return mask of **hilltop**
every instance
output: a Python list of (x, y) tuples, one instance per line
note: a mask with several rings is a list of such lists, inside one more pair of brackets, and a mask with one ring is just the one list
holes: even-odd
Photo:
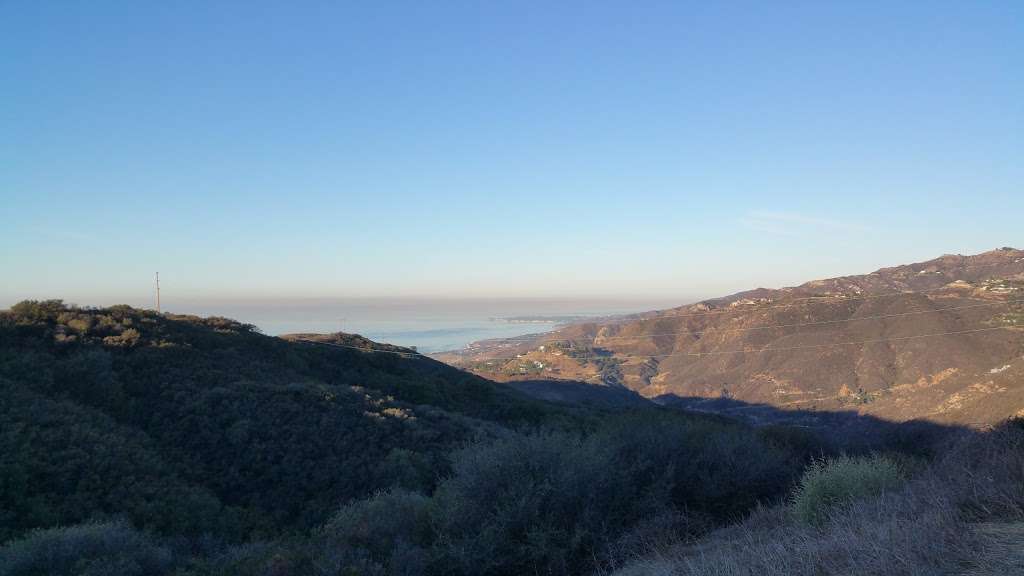
[(514, 391), (411, 352), (344, 334), (299, 340), (265, 336), (251, 326), (233, 320), (164, 314), (122, 306), (100, 309), (80, 308), (51, 301), (22, 303), (0, 314), (0, 409), (4, 434), (1, 438), (5, 477), (0, 497), (0, 539), (36, 527), (81, 521), (113, 513), (160, 532), (203, 531), (236, 536), (311, 527), (323, 521), (338, 504), (392, 485), (428, 491), (448, 469), (447, 452), (469, 440), (570, 417)]
[(900, 421), (921, 418), (974, 425), (993, 423), (1024, 410), (1024, 250), (1004, 248), (971, 256), (947, 255), (924, 262), (881, 269), (873, 273), (811, 281), (799, 286), (779, 289), (760, 288), (680, 307), (606, 321), (578, 323), (534, 338), (494, 341), (468, 351), (437, 355), (440, 359), (495, 379), (560, 378), (626, 388), (663, 403), (679, 403), (696, 408), (711, 406), (701, 399), (724, 398), (800, 411), (849, 410)]
[[(461, 575), (649, 573), (652, 563), (643, 554), (654, 546), (665, 563), (690, 566), (693, 542), (761, 559), (761, 544), (729, 536), (735, 529), (750, 530), (757, 540), (782, 534), (793, 574), (847, 574), (853, 567), (904, 562), (912, 574), (934, 565), (985, 567), (990, 575), (1018, 569), (1017, 557), (990, 552), (1017, 532), (991, 523), (1023, 518), (1020, 456), (1024, 429), (1009, 423), (986, 435), (931, 423), (896, 424), (862, 415), (835, 428), (753, 426), (728, 418), (661, 407), (619, 387), (595, 397), (586, 383), (514, 382), (529, 393), (559, 401), (551, 404), (396, 346), (380, 344), (353, 334), (265, 336), (252, 326), (229, 319), (162, 314), (128, 307), (82, 308), (55, 301), (26, 301), (0, 314), (0, 576), (100, 576)], [(819, 475), (855, 479), (836, 488), (863, 500), (852, 539), (845, 524), (812, 551), (797, 549), (818, 537), (806, 527), (819, 515), (846, 514), (846, 501), (819, 497), (805, 486)], [(865, 546), (866, 535), (883, 529), (897, 537), (890, 546)], [(941, 500), (939, 521), (918, 522)], [(768, 409), (721, 398), (734, 410)], [(942, 548), (928, 544), (955, 535), (956, 541)], [(808, 520), (791, 520), (791, 508), (803, 510)], [(806, 557), (827, 568), (799, 568)], [(789, 504), (793, 497), (806, 492), (806, 505)], [(924, 526), (930, 536), (905, 543)]]
[(0, 315), (0, 574), (250, 574), (519, 573), (541, 565), (548, 571), (580, 574), (650, 516), (672, 515), (685, 509), (701, 516), (700, 526), (719, 525), (764, 499), (779, 499), (800, 472), (807, 448), (778, 442), (746, 426), (717, 417), (666, 410), (627, 393), (612, 401), (569, 389), (551, 404), (396, 346), (377, 343), (353, 334), (265, 336), (252, 326), (226, 318), (173, 315), (128, 307), (84, 308), (53, 301), (25, 301)]

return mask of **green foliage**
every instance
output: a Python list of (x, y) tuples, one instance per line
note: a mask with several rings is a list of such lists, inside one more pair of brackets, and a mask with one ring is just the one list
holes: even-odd
[(288, 574), (433, 575), (517, 574), (522, 573), (579, 574), (616, 565), (625, 555), (623, 549), (654, 540), (693, 536), (744, 513), (757, 502), (782, 497), (800, 472), (800, 462), (789, 453), (762, 441), (753, 430), (719, 421), (656, 409), (610, 417), (594, 430), (579, 432), (549, 430), (531, 433), (511, 433), (474, 443), (454, 453), (452, 470), (431, 497), (397, 488), (349, 503), (314, 533), (309, 542), (284, 549), (254, 548), (218, 564), (221, 573), (261, 573), (274, 565)]
[(839, 507), (859, 499), (878, 495), (885, 491), (898, 487), (904, 479), (904, 475), (897, 463), (891, 458), (877, 454), (864, 457), (841, 456), (814, 462), (804, 474), (792, 500), (792, 511), (799, 520), (809, 524), (815, 524), (826, 518)]
[(187, 567), (176, 572), (174, 576), (307, 576), (315, 573), (305, 554), (305, 547), (301, 541), (284, 542), (280, 541), (255, 541), (235, 546), (196, 558), (192, 558)]
[(11, 307), (10, 311), (15, 320), (22, 323), (30, 324), (48, 321), (54, 318), (67, 309), (62, 300), (49, 300), (41, 301), (27, 300), (16, 304)]
[[(720, 418), (649, 408), (629, 413), (556, 406), (527, 399), (514, 391), (428, 359), (374, 353), (378, 345), (356, 336), (334, 335), (318, 344), (264, 336), (251, 326), (222, 318), (161, 315), (124, 306), (89, 310), (48, 301), (20, 303), (0, 316), (0, 539), (10, 573), (161, 574), (173, 568), (177, 576), (327, 574), (578, 574), (615, 565), (623, 550), (655, 537), (690, 537), (745, 515), (760, 503), (784, 498), (809, 457), (823, 452), (821, 440), (806, 432), (783, 428), (756, 430)], [(825, 508), (875, 486), (862, 478), (851, 487), (842, 483), (850, 477), (871, 478), (878, 456), (861, 476), (850, 473), (860, 461), (837, 460), (814, 465), (797, 496)], [(160, 542), (173, 542), (186, 560), (171, 563)], [(1019, 509), (1017, 496), (1001, 492), (984, 502), (1002, 498), (1008, 511)]]
[(86, 348), (69, 354), (53, 364), (53, 391), (87, 405), (118, 411), (123, 409), (125, 400), (120, 382), (112, 367), (112, 355), (105, 350), (94, 348)]
[(418, 575), (547, 573), (552, 574), (579, 574), (616, 565), (625, 555), (622, 550), (653, 540), (693, 536), (746, 512), (754, 502), (782, 497), (800, 472), (800, 462), (759, 439), (754, 431), (726, 423), (657, 409), (611, 417), (591, 432), (546, 431), (527, 434), (511, 434), (475, 443), (455, 453), (452, 472), (431, 497), (395, 489), (347, 505), (315, 532), (310, 543), (290, 550), (297, 555), (261, 552), (235, 560), (232, 569), (253, 564), (266, 569), (271, 562), (287, 562), (289, 573), (304, 574)]
[(352, 573), (363, 575), (392, 574), (413, 575), (426, 573), (430, 559), (431, 547), (434, 534), (431, 521), (432, 503), (430, 499), (421, 495), (400, 490), (379, 493), (370, 498), (354, 502), (346, 506), (313, 534), (317, 549), (311, 562), (319, 575)]
[(831, 451), (830, 446), (819, 435), (807, 428), (782, 424), (771, 424), (758, 429), (758, 435), (764, 440), (770, 444), (798, 454), (802, 459), (810, 461), (815, 458), (819, 458)]
[(242, 536), (267, 536), (318, 525), (340, 504), (393, 485), (429, 492), (449, 468), (448, 451), (472, 438), (549, 419), (554, 410), (490, 382), (433, 361), (283, 340), (259, 334), (253, 327), (226, 319), (163, 315), (122, 306), (94, 310), (67, 306), (58, 301), (25, 302), (0, 315), (0, 460), (7, 472), (0, 480), (0, 540), (32, 529), (123, 513), (135, 524), (169, 534), (210, 532), (230, 540)]
[(94, 523), (35, 531), (18, 540), (10, 542), (0, 548), (0, 576), (158, 576), (169, 573), (174, 564), (171, 550), (153, 541), (150, 537), (136, 531), (124, 522)]
[(580, 436), (567, 433), (549, 433), (515, 437), (470, 447), (456, 454), (453, 475), (439, 487), (435, 500), (438, 552), (446, 565), (464, 574), (573, 573), (602, 559), (617, 540), (647, 518), (677, 511), (708, 522), (722, 521), (743, 512), (759, 500), (783, 494), (799, 469), (786, 454), (758, 440), (751, 430), (664, 413), (647, 412), (614, 420), (592, 435)]
[(197, 533), (213, 531), (227, 535), (236, 530), (232, 513), (224, 509), (217, 497), (204, 488), (187, 483), (158, 452), (151, 440), (94, 409), (65, 400), (57, 400), (0, 378), (0, 480), (0, 542), (30, 528), (77, 523), (96, 517), (125, 515), (136, 524), (166, 533)]

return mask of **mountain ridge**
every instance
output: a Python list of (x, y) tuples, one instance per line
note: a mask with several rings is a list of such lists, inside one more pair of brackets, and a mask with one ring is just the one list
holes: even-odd
[(494, 379), (519, 380), (523, 366), (535, 377), (581, 380), (600, 385), (623, 386), (649, 398), (678, 396), (702, 398), (724, 397), (803, 410), (851, 410), (897, 420), (927, 418), (939, 421), (984, 425), (1017, 414), (1024, 406), (1024, 326), (1024, 250), (1002, 248), (973, 256), (945, 255), (923, 262), (882, 268), (870, 273), (809, 281), (797, 286), (774, 289), (759, 288), (683, 306), (630, 316), (604, 323), (578, 323), (533, 339), (496, 341), (493, 347), (478, 347), (474, 352), (437, 355), (441, 359)]
[[(251, 325), (224, 318), (165, 314), (123, 306), (81, 309), (55, 301), (26, 301), (0, 312), (0, 425), (0, 539), (37, 527), (78, 522), (117, 513), (136, 524), (161, 533), (207, 532), (229, 539), (315, 526), (340, 504), (392, 485), (428, 490), (447, 469), (447, 453), (471, 440), (572, 416), (572, 407), (558, 408), (423, 356), (385, 353), (401, 349), (348, 334), (324, 335), (300, 341), (262, 335)], [(314, 345), (316, 341), (352, 344), (341, 347)]]

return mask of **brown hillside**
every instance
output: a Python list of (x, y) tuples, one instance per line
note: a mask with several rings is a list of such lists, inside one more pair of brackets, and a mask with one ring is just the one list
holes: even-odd
[(762, 403), (789, 409), (822, 410), (850, 409), (894, 420), (921, 418), (972, 424), (991, 423), (1024, 410), (1024, 251), (1005, 248), (971, 256), (945, 256), (925, 262), (882, 269), (870, 274), (819, 280), (791, 288), (754, 290), (704, 302), (608, 322), (576, 324), (532, 339), (490, 342), (461, 353), (443, 354), (442, 359), (490, 377), (509, 379), (532, 377), (578, 379), (596, 384), (621, 385), (650, 398), (727, 396), (745, 402)]

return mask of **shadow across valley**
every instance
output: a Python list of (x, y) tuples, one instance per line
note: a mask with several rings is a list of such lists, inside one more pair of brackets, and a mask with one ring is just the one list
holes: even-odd
[(911, 453), (931, 452), (940, 442), (953, 436), (963, 436), (977, 431), (967, 426), (922, 420), (894, 421), (859, 413), (854, 410), (831, 411), (817, 410), (792, 410), (761, 403), (750, 403), (730, 398), (683, 397), (667, 393), (652, 400), (659, 405), (692, 413), (710, 414), (734, 419), (759, 428), (787, 429), (791, 431), (806, 430), (835, 448), (858, 450), (869, 450), (874, 448), (894, 449)]
[(579, 381), (561, 380), (512, 380), (498, 384), (517, 390), (524, 394), (540, 400), (565, 404), (578, 404), (608, 408), (637, 408), (655, 405), (652, 401), (629, 389), (621, 386), (597, 385)]
[(894, 421), (859, 413), (855, 410), (826, 411), (785, 409), (767, 404), (746, 402), (731, 398), (686, 397), (669, 394), (650, 399), (624, 387), (601, 385), (565, 380), (519, 380), (499, 383), (534, 398), (564, 404), (589, 406), (620, 411), (632, 411), (658, 407), (711, 418), (739, 422), (762, 430), (764, 434), (775, 437), (787, 444), (806, 444), (804, 452), (818, 454), (843, 452), (894, 451), (930, 456), (945, 440), (972, 434), (978, 431), (966, 426), (922, 420)]

